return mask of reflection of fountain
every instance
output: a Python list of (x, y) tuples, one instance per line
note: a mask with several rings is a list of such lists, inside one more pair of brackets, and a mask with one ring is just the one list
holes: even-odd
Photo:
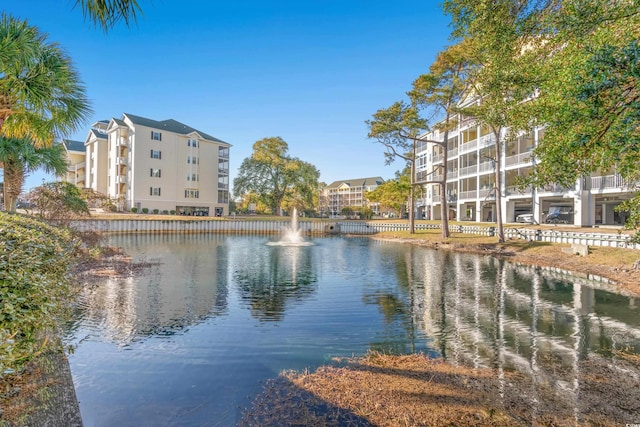
[(302, 235), (302, 230), (298, 228), (297, 221), (297, 210), (298, 209), (294, 208), (292, 214), (290, 227), (283, 227), (283, 233), (279, 241), (266, 243), (269, 245), (274, 246), (310, 246), (314, 244), (305, 240)]

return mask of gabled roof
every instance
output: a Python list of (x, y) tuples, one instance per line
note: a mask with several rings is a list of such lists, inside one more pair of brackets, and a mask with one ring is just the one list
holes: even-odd
[(185, 135), (196, 133), (204, 139), (230, 145), (229, 144), (217, 138), (175, 120), (171, 119), (161, 121), (157, 121), (134, 115), (128, 113), (124, 113), (123, 116), (128, 118), (132, 123), (160, 130), (164, 129), (170, 132)]
[(372, 177), (368, 178), (360, 178), (344, 180), (339, 181), (335, 181), (331, 184), (326, 187), (328, 188), (338, 188), (342, 186), (356, 187), (371, 186), (377, 186), (381, 185), (384, 181), (381, 177)]
[(63, 139), (62, 142), (63, 145), (67, 151), (85, 152), (86, 150), (86, 146), (85, 148), (84, 142), (78, 141), (77, 140)]
[(91, 129), (90, 132), (92, 134), (97, 138), (105, 139), (108, 137), (107, 134), (99, 130), (95, 129)]

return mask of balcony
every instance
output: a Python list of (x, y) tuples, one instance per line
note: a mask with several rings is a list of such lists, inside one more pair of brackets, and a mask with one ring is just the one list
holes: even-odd
[(126, 165), (126, 158), (121, 156), (120, 157), (116, 157), (115, 160), (116, 165)]
[(476, 139), (472, 141), (464, 144), (462, 144), (459, 148), (459, 152), (462, 153), (471, 151), (475, 150), (478, 146), (478, 140)]
[(488, 161), (490, 162), (486, 162), (480, 163), (479, 168), (479, 173), (495, 172), (494, 171), (494, 162), (492, 161)]
[(458, 193), (458, 197), (460, 200), (471, 199), (476, 199), (477, 197), (477, 190), (470, 190), (468, 191), (462, 191)]
[(532, 193), (532, 186), (526, 186), (525, 188), (521, 188), (516, 186), (508, 186), (506, 190), (506, 194), (508, 195), (517, 196), (519, 195), (524, 196), (530, 196)]
[(474, 165), (465, 167), (459, 169), (459, 175), (460, 177), (470, 175), (475, 175), (477, 172), (477, 165)]
[(494, 199), (495, 197), (495, 192), (493, 192), (493, 189), (483, 189), (478, 191), (478, 198), (483, 199)]
[(438, 154), (433, 156), (433, 161), (434, 165), (436, 163), (442, 162), (444, 157), (443, 154)]
[(595, 177), (591, 177), (591, 189), (594, 190), (617, 189), (620, 189), (628, 187), (627, 183), (622, 179), (621, 175), (617, 174), (613, 175), (601, 176)]
[(458, 177), (458, 171), (456, 170), (452, 171), (447, 172), (447, 180), (452, 180)]
[(455, 148), (448, 150), (448, 158), (452, 158), (458, 155), (458, 148)]
[(516, 155), (510, 156), (505, 158), (505, 167), (506, 167), (523, 164), (528, 165), (532, 164), (531, 163), (531, 158), (532, 156), (530, 152), (525, 152), (527, 153), (523, 153)]
[(118, 137), (117, 139), (116, 137), (116, 141), (115, 143), (117, 147), (127, 147), (129, 146), (129, 142), (127, 138)]
[(115, 183), (118, 184), (125, 184), (126, 182), (126, 176), (124, 175), (117, 175), (115, 178)]
[(494, 135), (492, 134), (488, 134), (483, 136), (480, 138), (480, 147), (487, 147), (493, 145), (495, 145), (496, 141)]

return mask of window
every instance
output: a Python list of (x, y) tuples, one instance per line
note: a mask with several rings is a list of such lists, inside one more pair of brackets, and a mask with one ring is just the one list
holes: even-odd
[(190, 157), (192, 156), (187, 156), (187, 164), (198, 164), (198, 158), (196, 156)]
[(187, 189), (186, 191), (185, 189), (185, 198), (199, 198), (199, 190), (191, 190)]
[(151, 168), (150, 171), (150, 176), (153, 177), (161, 177), (161, 170), (159, 169), (155, 169)]
[(151, 139), (154, 140), (160, 141), (162, 140), (160, 132), (152, 131), (151, 132)]
[(161, 188), (157, 187), (150, 187), (150, 195), (153, 196), (160, 196), (161, 194)]
[(199, 175), (194, 173), (194, 174), (191, 175), (191, 181), (199, 181)]
[(157, 150), (151, 150), (151, 158), (157, 159), (161, 159), (161, 151)]
[(191, 157), (189, 156), (187, 156), (187, 164), (190, 164), (191, 162)]
[(197, 148), (198, 146), (198, 141), (194, 139), (195, 140), (189, 139), (188, 138), (187, 143), (188, 147), (192, 147)]

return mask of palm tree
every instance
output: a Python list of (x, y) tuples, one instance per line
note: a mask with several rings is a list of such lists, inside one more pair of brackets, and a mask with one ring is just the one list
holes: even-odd
[(0, 137), (28, 140), (40, 147), (50, 145), (57, 138), (62, 138), (75, 131), (83, 124), (91, 111), (84, 86), (70, 59), (56, 43), (48, 42), (46, 34), (41, 33), (38, 28), (29, 25), (26, 21), (18, 20), (3, 13), (0, 17)]
[(91, 20), (106, 31), (118, 22), (122, 20), (127, 26), (136, 21), (137, 15), (141, 10), (136, 0), (77, 0), (75, 5), (80, 5), (85, 17)]
[(46, 172), (55, 174), (59, 176), (67, 172), (66, 151), (60, 143), (44, 147), (36, 147), (30, 140), (0, 137), (0, 165), (4, 170), (4, 195), (5, 209), (10, 212), (15, 212), (17, 199), (21, 192), (25, 177), (29, 173), (38, 169), (42, 169)]

